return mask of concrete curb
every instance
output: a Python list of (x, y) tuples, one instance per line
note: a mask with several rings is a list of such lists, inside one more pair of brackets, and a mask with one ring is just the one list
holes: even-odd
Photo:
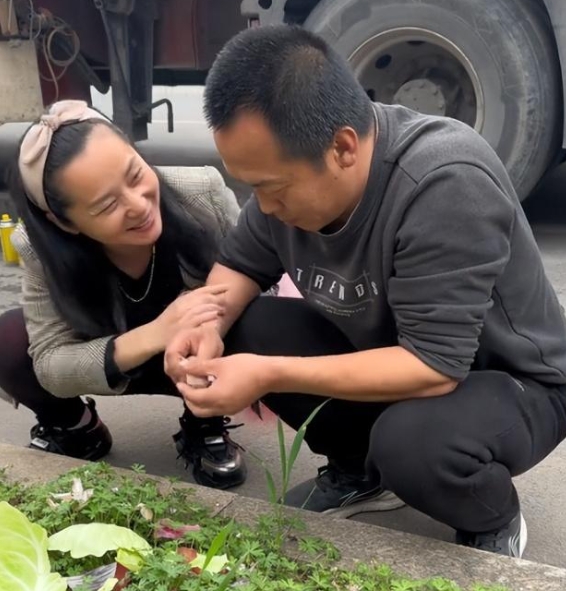
[[(389, 564), (397, 573), (413, 578), (426, 578), (440, 576), (452, 579), (465, 589), (470, 588), (475, 583), (506, 586), (510, 591), (564, 591), (566, 587), (566, 569), (520, 560), (506, 558), (376, 526), (299, 511), (301, 518), (306, 525), (309, 534), (323, 538), (335, 544), (342, 554), (341, 565), (347, 567), (359, 561)], [(77, 460), (0, 443), (0, 467), (5, 467), (10, 478), (30, 483), (50, 480), (62, 473), (85, 463)], [(182, 485), (195, 489), (195, 499), (218, 513), (234, 518), (243, 523), (253, 523), (257, 516), (271, 511), (270, 503), (193, 485)], [(124, 474), (130, 471), (117, 469)]]

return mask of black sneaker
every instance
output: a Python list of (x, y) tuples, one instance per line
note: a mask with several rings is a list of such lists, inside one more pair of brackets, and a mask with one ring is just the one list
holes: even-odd
[(291, 489), (284, 498), (285, 505), (345, 518), (364, 512), (393, 510), (401, 507), (405, 504), (391, 492), (384, 490), (381, 486), (370, 483), (363, 474), (348, 474), (330, 460), (329, 465), (319, 468), (317, 477), (304, 482)]
[(520, 511), (507, 526), (495, 531), (484, 533), (474, 533), (461, 531), (457, 531), (456, 536), (456, 543), (461, 545), (510, 557), (521, 558), (525, 549), (527, 542), (527, 528), (526, 523)]
[(86, 402), (92, 416), (88, 424), (83, 427), (75, 429), (46, 426), (37, 424), (31, 428), (30, 435), (31, 439), (30, 448), (49, 452), (85, 460), (95, 461), (108, 454), (112, 446), (112, 437), (107, 427), (100, 419), (97, 413), (95, 402), (92, 398), (87, 398)]
[(190, 462), (193, 466), (193, 477), (198, 484), (216, 489), (227, 489), (243, 483), (247, 475), (247, 469), (241, 453), (242, 448), (230, 438), (228, 431), (241, 425), (229, 425), (230, 420), (226, 418), (214, 418), (209, 421), (198, 419), (186, 413), (179, 420), (182, 429), (173, 436), (179, 457), (185, 460), (187, 467)]

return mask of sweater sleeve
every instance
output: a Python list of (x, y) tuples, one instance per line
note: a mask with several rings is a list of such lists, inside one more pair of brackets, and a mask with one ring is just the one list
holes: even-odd
[(115, 383), (112, 388), (108, 383), (105, 370), (105, 353), (112, 336), (86, 340), (80, 339), (58, 313), (50, 295), (42, 266), (32, 249), (24, 232), (20, 229), (14, 233), (12, 240), (21, 257), (23, 269), (22, 292), (22, 304), (29, 340), (29, 353), (33, 361), (34, 370), (38, 380), (45, 389), (57, 397), (74, 397), (86, 394), (114, 395), (123, 393), (128, 384), (127, 380)]
[(515, 206), (486, 171), (469, 164), (451, 164), (432, 172), (416, 186), (415, 193), (396, 234), (394, 272), (388, 283), (388, 298), (396, 320), (399, 344), (434, 369), (451, 378), (462, 380), (467, 376), (476, 354), (485, 317), (491, 307), (494, 286), (509, 260), (511, 238), (515, 217)]
[(274, 246), (272, 234), (269, 225), (269, 218), (260, 211), (256, 198), (252, 196), (243, 207), (235, 227), (221, 245), (218, 262), (223, 265), (247, 276), (256, 282), (260, 287), (264, 291), (276, 284), (281, 278), (284, 272), (282, 264)]

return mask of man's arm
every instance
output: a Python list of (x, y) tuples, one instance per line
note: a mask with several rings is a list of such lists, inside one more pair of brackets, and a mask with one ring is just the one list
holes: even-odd
[(243, 354), (207, 360), (191, 359), (185, 363), (190, 374), (206, 380), (208, 387), (200, 388), (178, 381), (177, 386), (187, 405), (196, 416), (205, 417), (236, 414), (269, 392), (296, 392), (361, 402), (392, 402), (413, 398), (421, 398), (445, 395), (453, 391), (459, 382), (443, 375), (428, 366), (407, 350), (399, 346), (331, 356), (307, 357), (278, 357)]
[(211, 286), (218, 285), (227, 285), (228, 288), (224, 297), (225, 313), (220, 319), (212, 322), (216, 327), (222, 339), (234, 323), (241, 315), (246, 308), (260, 293), (260, 288), (258, 284), (247, 276), (216, 262), (209, 275), (207, 281), (207, 285)]
[(293, 357), (266, 357), (261, 359), (267, 381), (268, 391), (285, 392), (299, 392), (348, 400), (371, 402), (380, 401), (393, 401), (411, 398), (437, 396), (450, 393), (458, 385), (457, 381), (436, 371), (401, 346), (396, 346), (339, 355), (301, 358)]
[(236, 226), (222, 243), (217, 262), (212, 269), (207, 280), (207, 285), (225, 284), (229, 286), (226, 296), (226, 314), (217, 325), (220, 336), (224, 336), (250, 303), (254, 299), (264, 290), (277, 283), (283, 273), (282, 265), (274, 246), (267, 218), (260, 210), (255, 197), (251, 197), (242, 210)]

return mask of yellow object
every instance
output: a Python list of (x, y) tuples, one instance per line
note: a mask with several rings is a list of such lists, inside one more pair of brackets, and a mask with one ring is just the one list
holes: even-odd
[(0, 221), (0, 241), (2, 248), (3, 259), (6, 264), (19, 264), (19, 257), (17, 252), (11, 242), (10, 238), (17, 224), (12, 220), (8, 214), (3, 214)]

